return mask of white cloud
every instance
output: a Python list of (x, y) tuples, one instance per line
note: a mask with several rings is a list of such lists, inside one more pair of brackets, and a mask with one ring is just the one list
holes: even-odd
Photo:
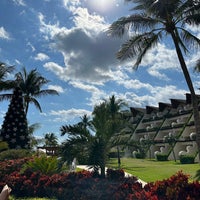
[(0, 27), (0, 38), (3, 39), (7, 39), (7, 40), (11, 39), (9, 33), (3, 28), (5, 27)]
[(125, 99), (129, 106), (135, 107), (139, 107), (144, 108), (147, 106), (153, 106), (158, 107), (158, 104), (159, 102), (170, 103), (170, 99), (174, 99), (172, 98), (179, 99), (185, 99), (185, 95), (188, 91), (181, 89), (179, 89), (175, 86), (171, 85), (167, 85), (163, 87), (157, 86), (159, 87), (151, 87), (151, 91), (150, 89), (146, 94), (141, 94), (143, 93), (138, 94), (133, 92), (126, 92), (123, 97), (122, 93), (117, 95), (118, 96), (121, 98)]
[(25, 3), (24, 0), (13, 0), (13, 1), (16, 5), (25, 6), (27, 5)]
[(35, 57), (34, 59), (37, 60), (44, 61), (49, 59), (49, 56), (43, 53), (38, 53)]
[(58, 85), (49, 85), (48, 88), (49, 89), (55, 90), (59, 93), (64, 93), (64, 89), (62, 87)]
[(65, 110), (52, 110), (50, 111), (50, 115), (55, 116), (54, 121), (61, 122), (65, 122), (72, 121), (78, 118), (79, 118), (85, 114), (89, 116), (91, 115), (91, 111), (90, 111), (83, 109), (79, 109), (71, 108), (73, 109)]
[(175, 71), (180, 70), (179, 64), (178, 60), (177, 55), (174, 49), (170, 49), (168, 48), (163, 44), (158, 44), (157, 47), (148, 52), (144, 59), (142, 61), (141, 66), (147, 66), (148, 68), (147, 70), (150, 75), (160, 79), (163, 80), (170, 80), (170, 77), (167, 77), (166, 73), (165, 75), (166, 70), (173, 70)]
[(33, 52), (35, 51), (35, 47), (29, 42), (28, 41), (27, 46), (29, 46), (30, 47), (32, 52)]

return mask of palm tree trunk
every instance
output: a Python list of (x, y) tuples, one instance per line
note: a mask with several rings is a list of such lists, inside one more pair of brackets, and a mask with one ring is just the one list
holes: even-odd
[(194, 87), (193, 86), (192, 81), (189, 74), (184, 58), (182, 52), (178, 43), (178, 40), (176, 34), (179, 32), (173, 33), (175, 32), (171, 32), (171, 34), (173, 41), (174, 42), (177, 54), (182, 70), (186, 81), (191, 94), (191, 97), (193, 109), (193, 114), (195, 127), (196, 135), (196, 141), (198, 149), (199, 157), (199, 163), (200, 161), (200, 119), (198, 107), (198, 99), (195, 93)]
[(105, 178), (105, 165), (101, 165), (100, 167), (101, 173), (101, 177), (104, 178)]

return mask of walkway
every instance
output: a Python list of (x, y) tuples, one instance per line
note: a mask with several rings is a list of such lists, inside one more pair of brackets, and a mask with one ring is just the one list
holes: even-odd
[[(78, 165), (75, 167), (86, 170), (90, 171), (93, 169), (89, 169), (89, 166), (85, 165)], [(142, 187), (144, 187), (147, 183), (140, 179), (139, 179), (136, 181), (142, 184)], [(133, 175), (126, 172), (125, 173), (125, 177), (130, 177)], [(106, 169), (107, 171), (107, 168)]]

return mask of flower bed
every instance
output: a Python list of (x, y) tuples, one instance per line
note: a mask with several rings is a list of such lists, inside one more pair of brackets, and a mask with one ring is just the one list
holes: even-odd
[[(12, 188), (12, 194), (16, 197), (44, 197), (55, 198), (59, 200), (67, 200), (65, 199), (75, 200), (79, 199), (84, 200), (91, 200), (96, 199), (107, 200), (141, 200), (145, 199), (152, 200), (182, 200), (199, 199), (200, 193), (200, 186), (199, 182), (188, 182), (189, 176), (185, 175), (181, 171), (174, 175), (168, 179), (151, 183), (149, 183), (143, 188), (141, 184), (137, 182), (136, 177), (131, 177), (125, 178), (123, 170), (116, 170), (108, 169), (108, 177), (104, 178), (96, 177), (93, 173), (86, 171), (55, 174), (50, 176), (42, 174), (38, 172), (34, 172), (28, 169), (20, 174), (19, 163), (26, 162), (21, 160), (17, 160), (15, 161), (5, 161), (0, 163), (0, 166), (4, 166), (5, 168), (1, 167), (1, 174), (0, 189), (6, 184)], [(16, 169), (12, 173), (10, 169)]]

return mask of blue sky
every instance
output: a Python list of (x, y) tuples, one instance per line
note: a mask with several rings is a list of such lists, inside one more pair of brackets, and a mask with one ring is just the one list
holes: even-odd
[[(42, 108), (43, 112), (41, 113), (31, 104), (28, 115), (28, 120), (30, 124), (39, 123), (41, 127), (35, 133), (36, 136), (42, 136), (46, 133), (51, 132), (55, 133), (62, 141), (59, 130), (62, 125), (75, 123), (85, 114), (90, 115), (95, 105), (114, 94), (118, 98), (122, 99), (127, 102), (129, 106), (137, 107), (154, 106), (158, 106), (158, 102), (164, 102), (169, 103), (171, 98), (177, 98), (184, 99), (188, 89), (181, 71), (174, 48), (168, 39), (161, 43), (146, 56), (137, 71), (133, 71), (134, 60), (127, 62), (121, 63), (116, 59), (115, 54), (125, 39), (112, 38), (107, 35), (106, 31), (111, 23), (120, 17), (131, 14), (130, 8), (134, 5), (125, 3), (123, 0), (101, 0), (97, 1), (93, 0), (0, 0), (0, 61), (16, 66), (16, 72), (20, 71), (22, 67), (26, 67), (27, 71), (36, 68), (45, 77), (51, 81), (46, 87), (55, 89), (61, 94), (58, 96), (48, 96), (38, 99)], [(185, 57), (194, 85), (195, 90), (199, 93), (200, 83), (199, 74), (193, 72), (193, 68), (197, 59), (200, 57), (199, 51), (195, 51)], [(2, 125), (3, 119), (7, 111), (9, 102), (0, 102), (0, 124)], [(200, 38), (200, 29), (196, 27), (186, 27), (194, 34)], [(10, 78), (14, 77), (11, 73)]]

